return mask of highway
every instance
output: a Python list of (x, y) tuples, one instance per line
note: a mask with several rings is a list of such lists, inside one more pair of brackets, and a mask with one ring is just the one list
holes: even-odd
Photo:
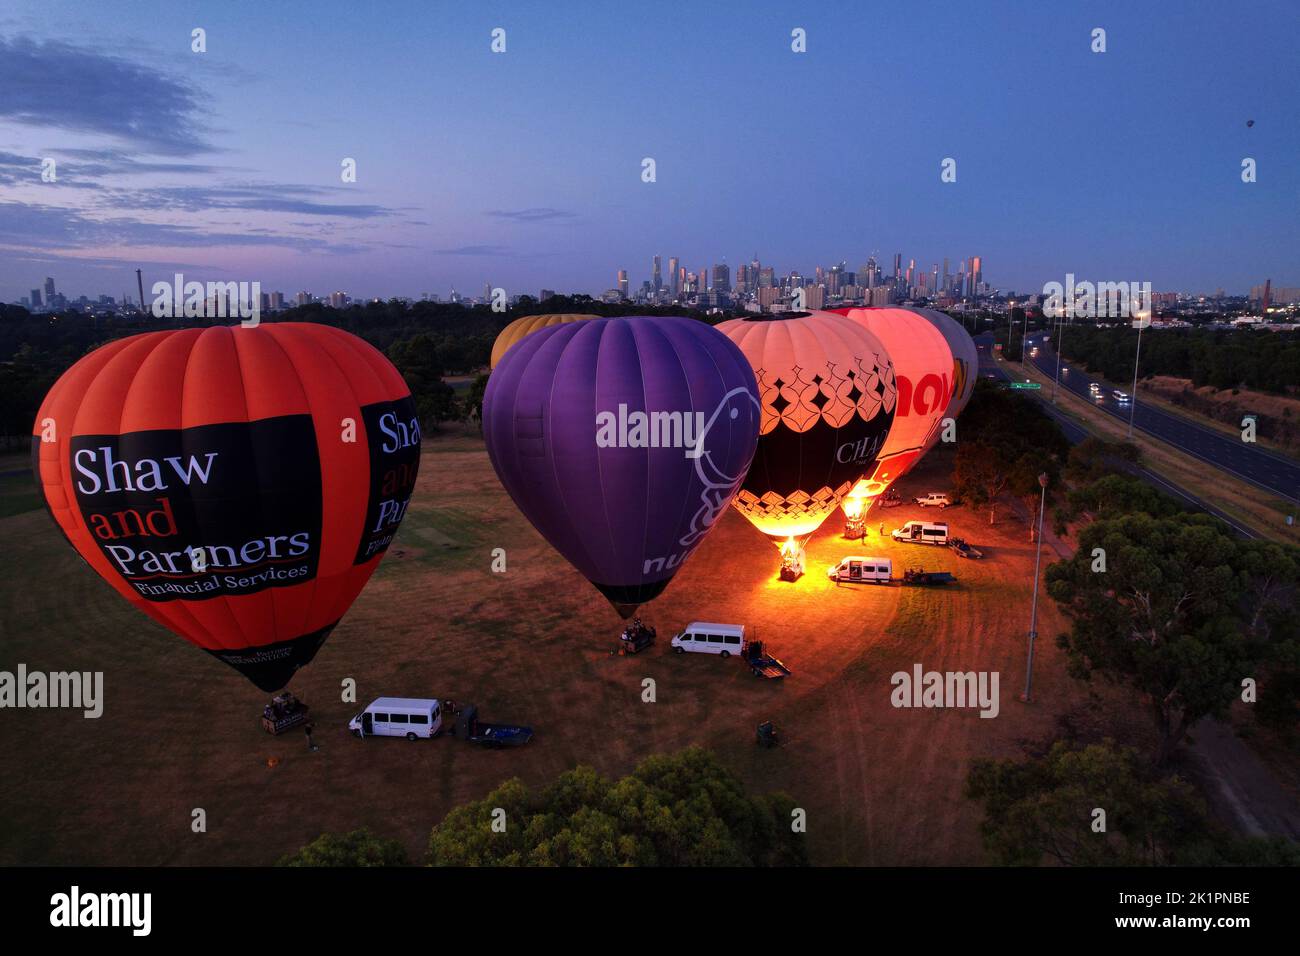
[[(1132, 474), (1155, 486), (1160, 490), (1222, 520), (1243, 537), (1255, 539), (1261, 536), (1210, 504), (1144, 467), (1126, 464), (1122, 466)], [(991, 333), (975, 337), (980, 361), (979, 376), (1002, 381), (1014, 381), (1008, 370), (1015, 370), (1015, 363), (997, 361), (993, 356), (993, 339)], [(1054, 418), (1072, 445), (1080, 442), (1090, 434), (1050, 402), (1051, 387), (1040, 390), (1029, 390), (1023, 394), (1040, 397), (1043, 409)], [(1073, 368), (1069, 374), (1079, 376), (1082, 396), (1089, 396), (1091, 380)], [(1106, 410), (1118, 415), (1118, 406), (1109, 395), (1105, 400), (1112, 406)], [(1052, 368), (1048, 376), (1055, 374), (1055, 355), (1051, 357)], [(1046, 350), (1040, 345), (1039, 362)], [(1063, 386), (1067, 376), (1062, 374)], [(1123, 420), (1127, 421), (1126, 412)]]
[[(1063, 359), (1061, 363), (1060, 387), (1092, 400), (1098, 408), (1127, 424), (1132, 410), (1134, 415), (1134, 428), (1167, 443), (1210, 466), (1293, 502), (1300, 502), (1300, 463), (1264, 448), (1143, 403), (1140, 396), (1121, 403), (1112, 395), (1115, 386), (1085, 373), (1083, 369)], [(1044, 340), (1045, 333), (1030, 333), (1026, 347), (1030, 362), (1050, 380), (1056, 376), (1057, 357), (1052, 345)], [(1044, 387), (1043, 395), (1050, 402), (1051, 385)], [(1089, 391), (1093, 384), (1098, 386), (1096, 394)], [(1007, 363), (1008, 369), (1014, 371), (1015, 363)], [(1125, 385), (1120, 388), (1127, 393), (1131, 386)]]

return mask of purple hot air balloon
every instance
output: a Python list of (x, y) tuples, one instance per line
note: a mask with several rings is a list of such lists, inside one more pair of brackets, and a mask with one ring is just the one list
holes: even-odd
[(489, 457), (505, 489), (539, 532), (607, 597), (624, 618), (658, 595), (722, 514), (745, 475), (755, 452), (761, 415), (754, 374), (742, 351), (725, 336), (702, 322), (680, 317), (633, 316), (554, 326), (533, 333), (510, 348), (491, 375), (483, 401), (483, 425)]

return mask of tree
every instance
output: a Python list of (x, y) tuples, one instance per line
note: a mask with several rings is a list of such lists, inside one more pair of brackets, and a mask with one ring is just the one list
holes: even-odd
[(1116, 517), (1124, 514), (1143, 513), (1155, 516), (1170, 516), (1179, 513), (1183, 510), (1174, 499), (1160, 492), (1145, 482), (1131, 476), (1119, 474), (1109, 474), (1080, 487), (1072, 488), (1066, 496), (1071, 518), (1086, 510), (1097, 517)]
[(1080, 483), (1089, 483), (1120, 471), (1124, 465), (1137, 465), (1141, 463), (1141, 452), (1137, 445), (1126, 442), (1112, 442), (1093, 436), (1089, 436), (1069, 450), (1064, 476), (1072, 481)]
[(1013, 464), (997, 447), (981, 442), (960, 445), (955, 458), (955, 490), (960, 499), (968, 501), (977, 507), (988, 507), (990, 525), (995, 523), (997, 500), (1009, 485)]
[[(1156, 761), (1163, 764), (1194, 722), (1208, 715), (1222, 715), (1238, 692), (1241, 678), (1256, 654), (1251, 641), (1242, 633), (1240, 615), (1245, 591), (1243, 575), (1238, 572), (1238, 544), (1218, 520), (1206, 515), (1153, 516), (1134, 514), (1091, 524), (1080, 533), (1078, 550), (1071, 559), (1048, 566), (1048, 591), (1071, 619), (1071, 628), (1057, 642), (1067, 652), (1070, 674), (1081, 679), (1101, 678), (1134, 685), (1147, 699), (1161, 736)], [(1105, 558), (1105, 572), (1093, 571), (1097, 548)]]
[[(985, 816), (980, 828), (986, 850), (1002, 865), (1038, 865), (1045, 859), (1066, 866), (1128, 865), (1167, 865), (1175, 862), (1180, 848), (1203, 839), (1206, 825), (1205, 812), (1192, 787), (1176, 777), (1160, 780), (1142, 765), (1134, 749), (1117, 747), (1110, 740), (1080, 748), (1058, 740), (1043, 758), (1020, 761), (975, 759), (967, 779), (966, 796), (984, 802)], [(1104, 830), (1099, 830), (1098, 808), (1104, 812)]]
[(508, 781), (481, 800), (455, 809), (430, 832), (428, 863), (437, 866), (495, 865), (516, 866), (763, 866), (807, 863), (803, 836), (791, 830), (792, 800), (780, 795), (753, 796), (708, 752), (695, 747), (675, 754), (649, 756), (630, 775), (611, 782), (584, 765), (569, 771), (541, 791), (533, 792), (517, 779)]
[(399, 841), (374, 836), (365, 828), (342, 834), (325, 833), (297, 851), (280, 859), (277, 865), (292, 867), (375, 867), (408, 865), (408, 857), (405, 849)]

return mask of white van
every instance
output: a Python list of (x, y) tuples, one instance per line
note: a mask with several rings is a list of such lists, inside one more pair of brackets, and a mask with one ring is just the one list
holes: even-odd
[(671, 645), (677, 653), (693, 652), (718, 654), (725, 658), (740, 654), (745, 644), (743, 625), (726, 624), (696, 621), (689, 624), (679, 633), (672, 638)]
[(889, 583), (892, 578), (892, 560), (886, 557), (872, 557), (850, 556), (842, 559), (838, 565), (833, 565), (828, 568), (828, 576), (837, 582), (854, 583)]
[(442, 706), (440, 700), (383, 697), (377, 699), (352, 718), (348, 725), (349, 730), (359, 738), (374, 736), (403, 737), (413, 741), (420, 738), (433, 738), (442, 732)]
[(948, 545), (948, 524), (944, 522), (929, 522), (916, 520), (906, 522), (901, 528), (893, 530), (892, 534), (893, 540), (920, 544), (941, 545)]

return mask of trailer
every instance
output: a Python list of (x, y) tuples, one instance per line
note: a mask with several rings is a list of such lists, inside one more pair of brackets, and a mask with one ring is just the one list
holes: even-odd
[(747, 643), (742, 651), (741, 657), (750, 668), (755, 677), (770, 679), (782, 679), (790, 674), (792, 670), (781, 661), (767, 653), (762, 642), (755, 640)]
[(937, 586), (953, 583), (957, 580), (951, 572), (928, 572), (918, 568), (905, 570), (900, 583), (905, 586)]
[(530, 727), (482, 722), (478, 718), (476, 706), (472, 704), (456, 705), (450, 701), (446, 701), (456, 719), (452, 731), (453, 735), (468, 742), (495, 749), (521, 746), (531, 741), (534, 732)]
[(955, 538), (950, 540), (950, 547), (958, 557), (969, 559), (980, 559), (984, 557), (983, 552), (964, 541), (965, 539)]

